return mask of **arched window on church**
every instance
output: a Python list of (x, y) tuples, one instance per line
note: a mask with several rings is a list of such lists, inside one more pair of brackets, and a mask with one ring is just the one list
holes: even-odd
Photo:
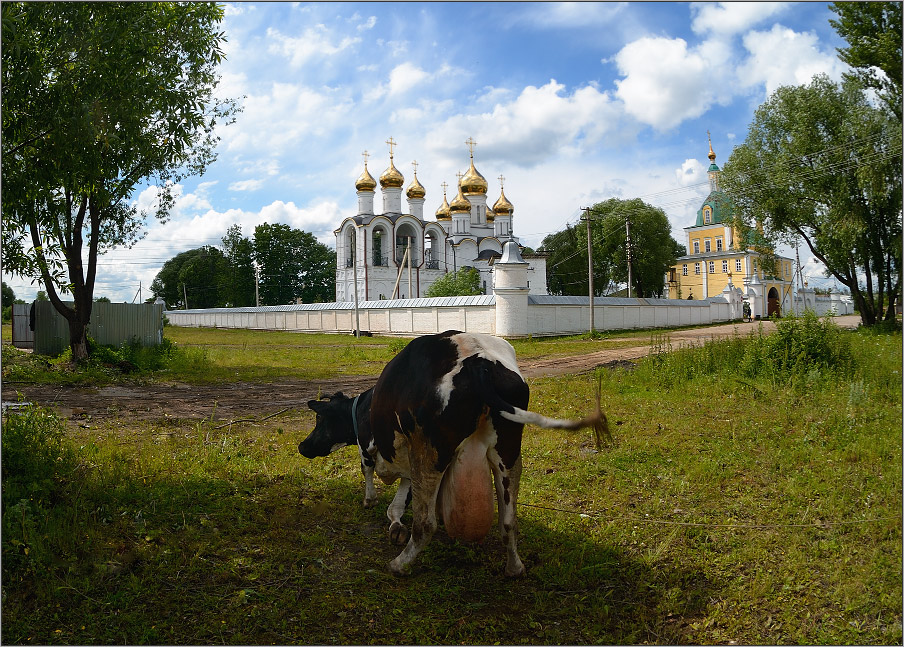
[(386, 249), (389, 238), (386, 234), (385, 227), (379, 226), (373, 230), (372, 237), (372, 246), (373, 266), (389, 266), (389, 257), (388, 250)]
[(410, 255), (411, 265), (415, 266), (419, 264), (419, 258), (417, 246), (417, 234), (414, 229), (409, 223), (405, 223), (396, 230), (396, 248), (395, 259), (397, 263), (402, 263), (406, 250), (411, 249)]
[(346, 258), (345, 267), (350, 268), (354, 266), (355, 247), (355, 230), (353, 226), (350, 226), (346, 232), (346, 244), (345, 248), (346, 254)]
[(712, 212), (710, 208), (706, 207), (703, 212), (704, 220), (704, 224), (710, 224), (712, 220)]
[(426, 269), (440, 269), (441, 248), (439, 239), (435, 232), (431, 231), (425, 235), (427, 246), (425, 252), (425, 265)]

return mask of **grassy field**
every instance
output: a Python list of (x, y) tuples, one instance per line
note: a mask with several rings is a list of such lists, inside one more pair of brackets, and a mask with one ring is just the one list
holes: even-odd
[[(504, 551), (495, 532), (481, 545), (454, 542), (439, 531), (407, 579), (391, 577), (385, 565), (399, 551), (387, 542), (385, 510), (395, 488), (382, 486), (379, 507), (362, 509), (363, 487), (355, 452), (349, 448), (313, 462), (298, 456), (297, 444), (313, 426), (313, 413), (299, 409), (273, 420), (218, 429), (203, 420), (111, 420), (86, 429), (38, 410), (5, 417), (3, 431), (3, 640), (9, 644), (173, 643), (512, 644), (657, 643), (900, 644), (902, 640), (902, 558), (901, 333), (841, 332), (819, 323), (767, 339), (716, 341), (696, 350), (654, 355), (629, 370), (531, 380), (532, 409), (553, 416), (577, 416), (591, 408), (598, 379), (615, 442), (597, 454), (588, 433), (525, 429), (519, 517), (526, 577), (510, 582), (503, 577)], [(398, 340), (235, 332), (230, 350), (208, 347), (206, 360), (218, 379), (255, 374), (254, 358), (266, 356), (299, 378), (310, 371), (376, 371), (400, 346)], [(209, 331), (181, 329), (180, 345), (201, 348)], [(554, 354), (582, 340), (536, 342)], [(285, 348), (292, 343), (305, 348), (289, 360)]]
[[(338, 375), (378, 375), (387, 362), (407, 343), (408, 338), (388, 337), (365, 337), (357, 339), (349, 335), (323, 334), (302, 334), (293, 332), (171, 327), (165, 327), (165, 338), (183, 352), (157, 371), (130, 374), (129, 379), (178, 380), (191, 383), (212, 383), (228, 381), (271, 381), (283, 379), (327, 379)], [(4, 363), (13, 368), (4, 371), (4, 378), (13, 382), (84, 384), (106, 384), (122, 379), (121, 372), (96, 364), (76, 373), (65, 370), (69, 359), (68, 354), (49, 363), (25, 353), (18, 353), (8, 345), (11, 338), (10, 324), (3, 324)], [(562, 338), (529, 338), (512, 341), (520, 359), (529, 359), (583, 354), (606, 349), (645, 345), (650, 341), (650, 332), (634, 330)]]

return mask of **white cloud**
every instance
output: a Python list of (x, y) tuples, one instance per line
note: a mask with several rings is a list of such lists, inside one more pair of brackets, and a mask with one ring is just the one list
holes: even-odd
[(224, 16), (229, 17), (242, 15), (245, 11), (245, 5), (240, 3), (226, 3), (224, 6)]
[(616, 94), (624, 103), (626, 112), (642, 123), (648, 124), (661, 131), (669, 130), (687, 119), (700, 116), (716, 102), (720, 84), (716, 82), (719, 62), (712, 54), (695, 49), (688, 49), (686, 40), (656, 37), (644, 37), (626, 45), (615, 57), (618, 68), (624, 79), (614, 81), (617, 87)]
[(232, 182), (228, 187), (230, 191), (255, 191), (259, 189), (263, 186), (263, 180), (257, 179), (251, 179), (247, 180)]
[(513, 13), (510, 19), (517, 23), (526, 23), (538, 28), (546, 29), (551, 27), (564, 28), (584, 27), (596, 24), (610, 26), (619, 14), (623, 13), (628, 3), (605, 2), (601, 3), (569, 2), (548, 2), (544, 3), (528, 3), (522, 13)]
[(481, 160), (505, 159), (524, 167), (535, 166), (555, 154), (573, 152), (584, 146), (599, 143), (604, 136), (618, 131), (620, 108), (604, 93), (591, 86), (580, 87), (568, 95), (563, 84), (552, 80), (542, 87), (528, 86), (512, 102), (496, 104), (490, 112), (457, 115), (438, 125), (427, 137), (428, 145), (435, 151), (447, 154), (460, 150), (465, 139), (471, 135), (478, 140)]
[(309, 138), (326, 136), (347, 124), (347, 116), (353, 105), (351, 99), (345, 95), (346, 90), (336, 90), (329, 88), (316, 89), (291, 83), (274, 82), (267, 93), (247, 96), (243, 102), (244, 110), (237, 117), (236, 122), (222, 131), (222, 146), (232, 152), (247, 152), (251, 154), (260, 154), (262, 150), (272, 160)]
[(817, 73), (825, 73), (835, 80), (840, 80), (844, 67), (834, 53), (820, 50), (818, 38), (811, 32), (799, 33), (780, 25), (776, 25), (769, 31), (753, 31), (744, 36), (743, 42), (750, 55), (747, 61), (739, 67), (737, 73), (741, 83), (746, 86), (764, 84), (767, 96), (781, 85), (795, 85), (808, 84)]
[(363, 23), (359, 24), (356, 28), (358, 32), (366, 31), (372, 29), (376, 24), (377, 20), (376, 16), (371, 16)]
[[(195, 192), (185, 194), (183, 185), (178, 184), (172, 185), (171, 190), (175, 200), (170, 212), (170, 218), (175, 219), (211, 208), (208, 196), (208, 190), (216, 184), (216, 182), (204, 182), (199, 184)], [(149, 186), (140, 192), (134, 203), (140, 212), (152, 213), (157, 209), (160, 190), (157, 186)]]
[(270, 53), (282, 55), (288, 59), (292, 67), (299, 67), (311, 60), (332, 56), (362, 41), (359, 37), (344, 37), (333, 43), (330, 33), (322, 23), (314, 26), (306, 28), (299, 37), (289, 37), (272, 28), (267, 28), (267, 40), (271, 43), (268, 49)]
[(691, 4), (691, 11), (694, 17), (690, 26), (694, 32), (700, 34), (716, 34), (727, 36), (743, 32), (765, 20), (784, 11), (787, 7), (787, 3), (781, 2), (721, 2), (713, 3), (708, 2)]
[(390, 72), (389, 79), (389, 95), (396, 95), (401, 94), (417, 86), (422, 83), (431, 76), (425, 71), (409, 62), (406, 62), (397, 66)]
[(688, 186), (701, 183), (707, 179), (706, 173), (706, 169), (697, 159), (686, 159), (679, 169), (675, 169), (675, 176), (680, 186)]

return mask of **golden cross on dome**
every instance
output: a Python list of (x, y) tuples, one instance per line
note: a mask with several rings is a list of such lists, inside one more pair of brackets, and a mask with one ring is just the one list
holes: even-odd
[(444, 192), (444, 198), (446, 194), (447, 185), (448, 186), (446, 182), (444, 180), (441, 184), (442, 187)]
[(504, 184), (504, 177), (501, 173), (499, 177), (498, 175), (499, 182), (500, 180), (500, 185), (501, 189), (503, 188)]
[(464, 175), (465, 174), (460, 171), (456, 173), (457, 179), (458, 177), (459, 185), (460, 185), (461, 180)]
[(393, 147), (397, 145), (397, 144), (391, 136), (385, 143), (389, 144), (390, 152), (390, 156), (392, 159), (393, 155)]
[(470, 137), (465, 141), (466, 145), (468, 145), (471, 156), (472, 158), (473, 156), (473, 152), (474, 148), (477, 144), (478, 143), (472, 139), (474, 138)]
[(366, 165), (370, 155), (366, 149), (365, 149), (362, 154), (362, 155), (364, 158), (364, 163), (366, 167)]
[(416, 175), (418, 164), (416, 160), (413, 160), (411, 164), (412, 164), (414, 170), (414, 174)]

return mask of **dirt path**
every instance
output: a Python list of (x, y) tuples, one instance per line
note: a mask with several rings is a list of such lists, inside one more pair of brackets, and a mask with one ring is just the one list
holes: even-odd
[[(306, 409), (306, 402), (323, 394), (341, 391), (347, 394), (356, 394), (372, 386), (376, 381), (376, 376), (347, 376), (328, 380), (301, 381), (293, 380), (271, 383), (241, 383), (210, 385), (194, 385), (174, 383), (128, 386), (120, 385), (95, 388), (80, 388), (33, 385), (4, 385), (3, 401), (16, 400), (14, 392), (19, 391), (26, 401), (54, 407), (66, 418), (106, 418), (125, 417), (142, 420), (169, 418), (226, 421), (262, 417), (287, 409)], [(525, 377), (551, 376), (589, 371), (600, 366), (611, 366), (641, 358), (650, 352), (649, 342), (632, 347), (602, 350), (580, 356), (544, 358), (519, 362)], [(667, 336), (672, 349), (702, 343), (707, 340), (754, 333), (760, 325), (756, 322), (731, 324), (669, 332)], [(835, 322), (844, 327), (856, 328), (859, 322), (858, 316), (837, 317)], [(775, 329), (773, 322), (762, 322), (764, 330), (770, 332)]]

